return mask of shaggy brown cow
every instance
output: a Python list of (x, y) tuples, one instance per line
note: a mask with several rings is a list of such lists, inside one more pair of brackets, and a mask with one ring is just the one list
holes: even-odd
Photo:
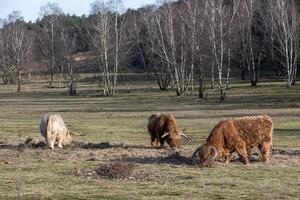
[(157, 148), (163, 147), (165, 139), (171, 148), (175, 147), (179, 147), (180, 143), (181, 137), (182, 136), (188, 139), (188, 137), (182, 133), (181, 129), (180, 128), (176, 122), (175, 117), (171, 114), (165, 114), (160, 113), (156, 114), (152, 114), (148, 119), (148, 124), (147, 128), (151, 138), (151, 146)]
[(208, 166), (212, 165), (213, 161), (218, 158), (225, 158), (225, 162), (229, 164), (230, 158), (230, 154), (236, 151), (240, 156), (243, 160), (245, 164), (248, 164), (251, 157), (251, 149), (257, 146), (261, 152), (262, 156), (264, 162), (270, 162), (270, 154), (272, 150), (272, 143), (273, 125), (271, 117), (266, 115), (261, 116), (245, 117), (230, 119), (225, 120), (218, 123), (214, 128), (207, 139), (205, 144), (198, 148), (197, 148), (192, 157), (193, 157), (198, 153), (200, 160), (200, 165), (204, 166)]

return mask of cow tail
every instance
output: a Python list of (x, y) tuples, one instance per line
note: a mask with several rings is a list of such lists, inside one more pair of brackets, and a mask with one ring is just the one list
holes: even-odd
[(197, 148), (193, 153), (191, 157), (192, 158), (194, 158), (199, 151), (201, 147), (201, 146)]

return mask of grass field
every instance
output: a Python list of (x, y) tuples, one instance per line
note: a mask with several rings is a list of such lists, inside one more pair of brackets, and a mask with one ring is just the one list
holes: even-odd
[[(0, 139), (2, 143), (16, 145), (25, 141), (28, 136), (42, 141), (38, 127), (40, 115), (47, 113), (57, 113), (61, 114), (70, 130), (87, 134), (83, 136), (74, 136), (73, 140), (97, 143), (106, 142), (113, 144), (126, 144), (128, 148), (118, 147), (99, 148), (94, 149), (72, 148), (50, 150), (39, 148), (8, 148), (4, 146), (0, 148), (0, 199), (300, 199), (300, 155), (274, 155), (271, 164), (267, 165), (260, 162), (251, 163), (248, 167), (238, 162), (233, 162), (227, 165), (219, 163), (214, 168), (202, 168), (184, 161), (192, 154), (193, 150), (203, 142), (215, 124), (222, 119), (247, 115), (268, 114), (274, 119), (274, 149), (281, 149), (300, 150), (300, 85), (287, 89), (281, 81), (262, 82), (256, 87), (251, 87), (248, 82), (233, 82), (228, 93), (228, 97), (225, 102), (219, 102), (214, 90), (208, 90), (208, 100), (200, 100), (196, 98), (196, 94), (186, 97), (177, 97), (173, 91), (162, 92), (158, 90), (155, 82), (146, 81), (142, 82), (136, 76), (127, 77), (128, 83), (127, 87), (123, 83), (119, 88), (119, 93), (114, 97), (97, 97), (97, 86), (83, 79), (79, 84), (79, 95), (74, 97), (66, 96), (64, 88), (52, 89), (42, 88), (43, 82), (39, 80), (25, 84), (23, 93), (19, 95), (14, 92), (14, 86), (8, 86), (0, 85)], [(146, 127), (147, 119), (149, 115), (156, 112), (170, 112), (174, 114), (182, 128), (191, 139), (183, 142), (180, 149), (174, 150), (167, 148), (158, 150), (150, 149), (150, 142)], [(142, 180), (131, 179), (85, 178), (76, 175), (77, 171), (84, 168), (96, 168), (99, 164), (121, 158), (135, 164), (137, 168), (147, 170), (157, 174), (154, 178)], [(180, 156), (171, 159), (176, 151)]]

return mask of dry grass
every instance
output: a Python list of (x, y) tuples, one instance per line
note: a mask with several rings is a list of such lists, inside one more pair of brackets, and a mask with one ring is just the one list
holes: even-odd
[[(132, 93), (127, 93), (127, 88), (120, 88), (118, 96), (112, 97), (100, 97), (96, 95), (97, 86), (85, 81), (79, 83), (79, 96), (73, 97), (65, 96), (65, 90), (61, 88), (50, 89), (42, 88), (43, 82), (39, 81), (25, 85), (24, 94), (18, 95), (10, 91), (12, 87), (0, 85), (0, 122), (1, 126), (0, 135), (0, 199), (181, 199), (185, 198), (194, 199), (299, 199), (300, 159), (298, 155), (281, 154), (276, 152), (270, 165), (266, 165), (260, 162), (254, 162), (249, 166), (244, 166), (239, 161), (228, 164), (219, 163), (213, 168), (200, 168), (194, 164), (190, 157), (194, 149), (204, 141), (210, 131), (217, 122), (225, 118), (247, 115), (266, 114), (271, 115), (275, 123), (274, 138), (274, 149), (299, 150), (300, 142), (300, 85), (287, 90), (282, 82), (265, 82), (254, 88), (250, 87), (248, 82), (240, 82), (232, 83), (227, 101), (220, 103), (212, 90), (207, 100), (198, 100), (196, 96), (182, 97), (175, 97), (173, 91), (164, 92), (158, 91), (155, 83), (141, 82), (136, 77), (132, 76), (128, 83)], [(146, 129), (147, 118), (152, 112), (173, 112), (181, 127), (192, 140), (183, 141), (182, 147), (174, 151), (168, 148), (156, 150), (149, 148), (150, 142)], [(61, 113), (69, 129), (86, 134), (82, 137), (74, 137), (75, 143), (63, 150), (57, 149), (52, 151), (41, 147), (36, 148), (35, 144), (42, 140), (38, 128), (39, 118), (43, 113)], [(143, 172), (152, 172), (151, 179), (132, 179), (84, 178), (73, 174), (79, 170), (88, 169), (95, 171), (100, 165), (107, 165), (111, 162), (120, 159), (134, 165), (135, 170)], [(18, 146), (31, 136), (34, 141), (27, 141), (28, 146)]]
[(93, 169), (86, 168), (78, 170), (75, 174), (78, 176), (85, 178), (93, 178), (124, 179), (128, 179), (145, 180), (149, 180), (160, 177), (159, 173), (152, 171), (148, 169), (140, 169), (134, 164), (125, 160), (117, 159), (118, 160), (108, 161), (110, 162), (100, 164), (97, 168)]

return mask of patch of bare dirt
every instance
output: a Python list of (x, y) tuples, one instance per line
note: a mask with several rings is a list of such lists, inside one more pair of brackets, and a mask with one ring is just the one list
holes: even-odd
[[(98, 143), (82, 142), (75, 141), (61, 149), (55, 147), (55, 149), (51, 150), (47, 148), (45, 142), (36, 140), (32, 138), (28, 138), (23, 142), (16, 145), (8, 144), (4, 141), (0, 141), (0, 149), (8, 149), (17, 150), (18, 154), (26, 159), (26, 156), (31, 156), (30, 159), (49, 160), (49, 159), (58, 161), (62, 160), (83, 161), (107, 163), (113, 160), (122, 160), (130, 163), (139, 164), (159, 164), (184, 165), (197, 166), (198, 161), (197, 158), (190, 158), (195, 148), (190, 146), (184, 146), (179, 149), (172, 149), (167, 147), (159, 149), (153, 149), (148, 146), (142, 145), (130, 145), (122, 143), (116, 143), (102, 142)], [(300, 165), (300, 150), (280, 149), (273, 149), (273, 152), (271, 160), (271, 165)], [(259, 152), (253, 152), (251, 164), (261, 163), (261, 156)], [(231, 164), (243, 164), (239, 156), (234, 153), (231, 160)], [(9, 155), (2, 156), (3, 162), (16, 162), (14, 161), (10, 161), (10, 155), (14, 151), (5, 151)], [(36, 149), (36, 156), (32, 156), (32, 151), (23, 153), (22, 152), (27, 149)], [(217, 165), (223, 165), (223, 162), (216, 162)]]
[(145, 169), (139, 169), (135, 164), (127, 162), (128, 161), (119, 160), (117, 161), (111, 161), (107, 163), (103, 164), (101, 164), (95, 169), (89, 169), (87, 168), (78, 170), (75, 174), (78, 176), (85, 178), (104, 178), (125, 179), (147, 180), (155, 178), (160, 176), (159, 173)]
[(36, 140), (30, 137), (28, 137), (25, 141), (24, 143), (21, 143), (17, 146), (21, 147), (36, 148), (44, 148), (46, 147), (46, 143), (45, 142)]

